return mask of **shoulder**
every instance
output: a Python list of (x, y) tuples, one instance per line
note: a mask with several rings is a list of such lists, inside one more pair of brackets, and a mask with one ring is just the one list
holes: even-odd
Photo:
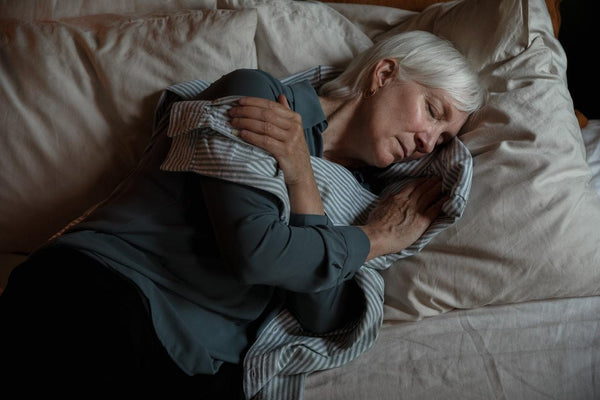
[(283, 92), (284, 88), (280, 81), (275, 78), (271, 75), (263, 71), (255, 69), (237, 69), (223, 76), (200, 94), (199, 99), (213, 99), (228, 96), (246, 96), (259, 97), (274, 100)]

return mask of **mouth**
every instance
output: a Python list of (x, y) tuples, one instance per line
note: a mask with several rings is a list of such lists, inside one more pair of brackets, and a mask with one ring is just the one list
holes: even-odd
[(408, 154), (407, 150), (399, 138), (396, 138), (396, 140), (397, 140), (401, 150), (402, 150), (402, 154), (401, 159), (402, 159), (406, 158)]

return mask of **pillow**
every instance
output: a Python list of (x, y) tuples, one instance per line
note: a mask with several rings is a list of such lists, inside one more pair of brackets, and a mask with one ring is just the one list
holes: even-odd
[[(365, 4), (400, 8), (405, 10), (418, 11), (422, 11), (429, 6), (435, 3), (450, 1), (452, 0), (323, 0), (329, 3)], [(559, 7), (562, 0), (545, 0), (549, 12), (552, 20), (554, 34), (558, 37), (559, 27), (560, 29), (561, 16)]]
[(353, 23), (332, 8), (320, 3), (304, 2), (289, 0), (218, 0), (217, 4), (218, 8), (235, 9), (256, 8), (258, 15), (258, 24), (256, 36), (257, 56), (258, 67), (279, 78), (283, 78), (318, 65), (323, 64), (342, 67), (353, 56), (372, 45), (372, 40)]
[(473, 63), (490, 92), (489, 104), (467, 124), (461, 137), (474, 156), (474, 174), (471, 195), (462, 219), (438, 236), (421, 254), (400, 261), (383, 273), (386, 289), (387, 319), (414, 320), (452, 310), (551, 298), (600, 295), (600, 247), (598, 243), (600, 220), (600, 198), (589, 185), (591, 174), (585, 160), (585, 150), (566, 82), (566, 57), (554, 34), (551, 20), (543, 0), (465, 0), (460, 2), (437, 4), (410, 18), (384, 35), (415, 29), (427, 30), (451, 40)]
[(117, 0), (79, 0), (59, 1), (37, 0), (0, 0), (0, 15), (4, 18), (14, 18), (31, 21), (36, 20), (54, 20), (64, 18), (108, 13), (117, 14), (134, 14), (138, 15), (161, 12), (167, 12), (179, 9), (203, 9), (216, 8), (216, 0), (180, 0), (176, 1), (152, 0), (129, 1)]
[(451, 1), (449, 0), (323, 0), (329, 3), (336, 3), (359, 4), (373, 5), (400, 8), (405, 10), (416, 11), (422, 11), (427, 7), (435, 3), (445, 1)]
[(4, 130), (0, 138), (0, 252), (29, 252), (96, 202), (104, 198), (136, 163), (151, 134), (153, 112), (161, 90), (175, 82), (198, 78), (213, 80), (234, 69), (242, 67), (256, 68), (256, 52), (254, 41), (257, 20), (256, 11), (200, 10), (134, 17), (104, 15), (49, 21), (28, 22), (4, 19), (0, 23), (0, 122)]
[[(490, 304), (513, 303), (537, 299), (593, 295), (600, 294), (600, 251), (597, 247), (597, 228), (600, 224), (600, 202), (588, 184), (591, 175), (585, 160), (585, 151), (566, 82), (566, 60), (564, 52), (554, 34), (551, 19), (544, 0), (467, 0), (435, 4), (420, 13), (381, 7), (335, 7), (335, 11), (320, 11), (326, 4), (273, 0), (219, 0), (218, 7), (242, 8), (257, 7), (259, 18), (257, 33), (258, 67), (284, 75), (314, 64), (346, 63), (371, 40), (377, 41), (390, 34), (411, 29), (428, 30), (452, 40), (472, 61), (491, 93), (488, 106), (466, 126), (462, 138), (474, 156), (474, 176), (470, 199), (462, 219), (431, 242), (421, 254), (399, 261), (383, 274), (386, 281), (386, 319), (412, 320), (434, 315), (457, 308), (473, 308)], [(384, 20), (379, 24), (366, 23), (370, 16)], [(287, 47), (281, 37), (291, 39)], [(367, 29), (362, 36), (356, 29)]]
[[(364, 4), (400, 8), (404, 10), (417, 11), (421, 11), (434, 3), (450, 1), (451, 0), (324, 0), (328, 3), (332, 4), (333, 7), (343, 12), (344, 8), (348, 5)], [(545, 0), (552, 22), (554, 37), (558, 37), (562, 19), (561, 16), (560, 4), (562, 0)], [(588, 120), (582, 112), (576, 109), (575, 113), (581, 128), (587, 126)], [(355, 17), (362, 18), (361, 14)], [(373, 17), (369, 15), (368, 17)]]

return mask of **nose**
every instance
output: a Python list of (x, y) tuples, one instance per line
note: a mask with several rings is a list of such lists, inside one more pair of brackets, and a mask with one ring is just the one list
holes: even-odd
[(415, 146), (417, 151), (423, 153), (431, 153), (434, 149), (438, 140), (439, 134), (428, 132), (419, 132), (414, 135), (415, 142)]

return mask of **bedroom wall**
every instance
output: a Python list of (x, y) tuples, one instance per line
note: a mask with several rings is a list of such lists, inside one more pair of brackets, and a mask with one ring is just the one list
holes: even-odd
[(600, 109), (597, 97), (600, 92), (600, 79), (598, 73), (598, 63), (594, 61), (594, 52), (598, 50), (597, 42), (599, 38), (598, 33), (592, 31), (592, 17), (596, 18), (597, 14), (593, 12), (592, 7), (595, 2), (587, 0), (563, 0), (560, 5), (562, 20), (559, 35), (559, 39), (565, 50), (568, 59), (567, 76), (570, 91), (574, 101), (575, 108), (580, 110), (588, 119), (600, 119)]

